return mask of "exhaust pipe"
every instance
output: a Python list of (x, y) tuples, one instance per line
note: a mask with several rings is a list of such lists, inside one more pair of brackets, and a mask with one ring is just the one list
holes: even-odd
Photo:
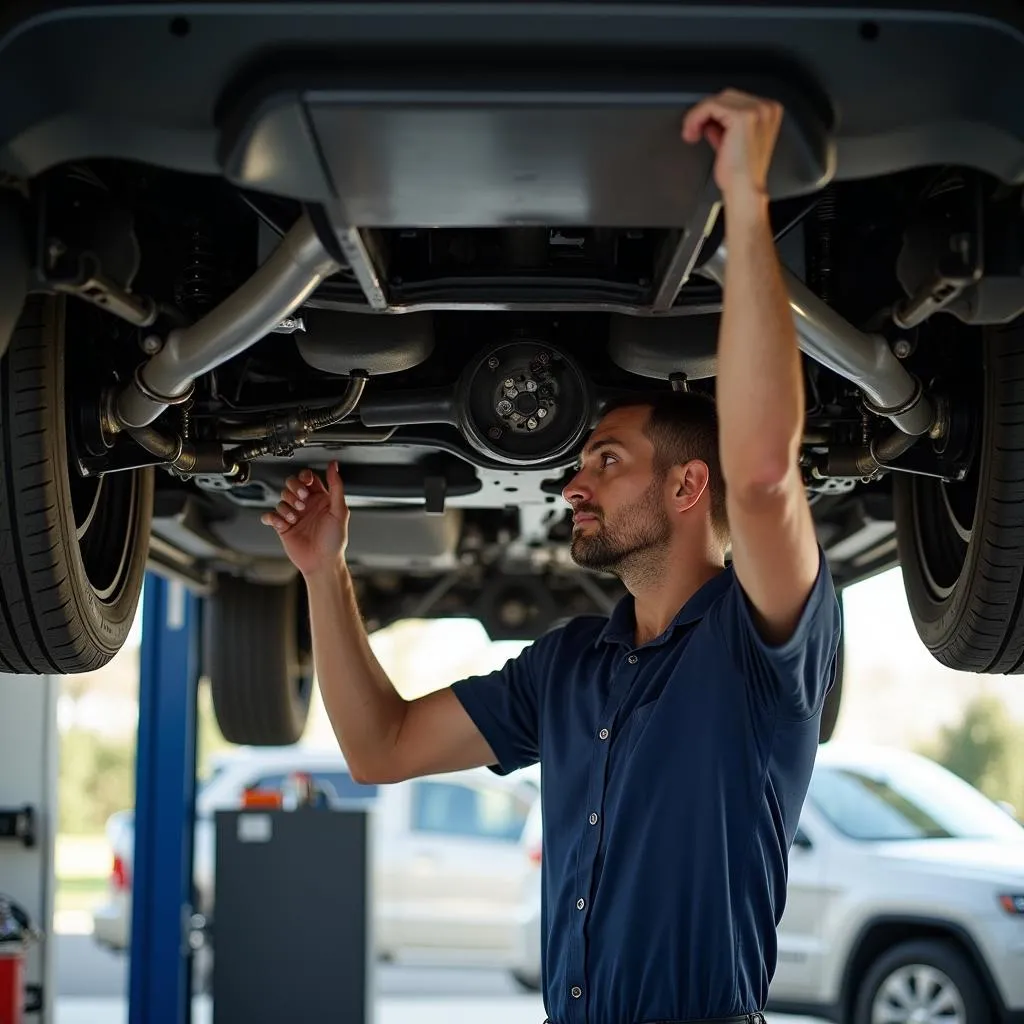
[(304, 302), (316, 287), (340, 266), (325, 250), (307, 214), (303, 214), (271, 255), (243, 285), (196, 323), (170, 332), (162, 348), (136, 372), (134, 380), (123, 389), (116, 400), (116, 416), (127, 429), (148, 426), (170, 406), (189, 400), (195, 379), (242, 352), (263, 337)]
[[(783, 266), (783, 278), (787, 288), (801, 350), (822, 364), (859, 387), (866, 397), (869, 410), (889, 419), (905, 434), (916, 436), (927, 434), (935, 426), (936, 412), (921, 384), (895, 356), (884, 336), (861, 332), (833, 310)], [(702, 273), (724, 287), (726, 259), (725, 246), (720, 246), (701, 269)]]

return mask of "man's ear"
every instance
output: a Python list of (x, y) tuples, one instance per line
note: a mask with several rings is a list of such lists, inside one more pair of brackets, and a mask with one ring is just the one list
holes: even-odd
[(671, 489), (671, 500), (676, 512), (681, 513), (693, 508), (707, 489), (709, 480), (709, 469), (704, 461), (697, 459), (693, 459), (684, 464), (673, 466), (669, 475), (669, 485)]

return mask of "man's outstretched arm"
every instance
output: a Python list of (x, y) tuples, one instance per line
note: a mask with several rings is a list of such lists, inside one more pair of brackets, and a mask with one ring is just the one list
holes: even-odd
[(354, 586), (345, 561), (349, 515), (337, 462), (330, 465), (325, 482), (308, 469), (288, 480), (278, 508), (262, 518), (279, 533), (285, 551), (304, 578), (309, 599), (315, 665), (324, 704), (350, 772), (358, 782), (388, 783), (428, 774), (494, 764), (495, 754), (450, 687), (414, 700), (403, 699), (373, 654), (357, 605)]
[(706, 139), (716, 151), (715, 178), (724, 198), (726, 263), (723, 314), (720, 328), (716, 387), (722, 468), (725, 484), (735, 572), (754, 609), (760, 633), (768, 643), (780, 644), (791, 637), (819, 572), (818, 544), (798, 465), (805, 413), (802, 368), (796, 333), (769, 221), (766, 179), (783, 112), (777, 104), (730, 90), (697, 105), (684, 120), (683, 137), (688, 143)]

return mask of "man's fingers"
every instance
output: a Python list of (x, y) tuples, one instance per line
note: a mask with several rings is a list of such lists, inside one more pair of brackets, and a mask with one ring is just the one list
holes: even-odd
[(305, 503), (299, 496), (296, 490), (290, 489), (286, 487), (280, 494), (281, 502), (284, 505), (295, 511), (303, 511), (306, 507)]
[(293, 506), (283, 499), (276, 507), (276, 515), (289, 524), (294, 525), (298, 520), (298, 516), (297, 512)]
[(284, 495), (290, 492), (301, 502), (305, 501), (313, 494), (327, 490), (318, 476), (309, 469), (304, 469), (299, 474), (286, 478)]
[(714, 146), (721, 140), (722, 130), (741, 119), (755, 121), (760, 119), (775, 120), (781, 118), (781, 106), (774, 101), (760, 99), (735, 90), (727, 90), (715, 96), (705, 99), (693, 107), (684, 118), (682, 133), (684, 141), (695, 143), (706, 135), (714, 135), (709, 140)]
[(268, 512), (261, 515), (261, 522), (265, 525), (270, 526), (280, 533), (286, 532), (290, 525), (273, 512)]

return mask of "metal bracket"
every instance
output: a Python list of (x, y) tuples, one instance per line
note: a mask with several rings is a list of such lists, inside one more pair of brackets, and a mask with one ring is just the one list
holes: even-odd
[(19, 842), (28, 849), (36, 846), (37, 836), (37, 825), (35, 809), (29, 805), (15, 809), (0, 809), (0, 840), (11, 840)]
[(935, 204), (926, 203), (921, 219), (910, 225), (904, 235), (904, 243), (897, 264), (897, 275), (908, 297), (893, 308), (891, 317), (897, 326), (907, 329), (917, 326), (958, 299), (965, 291), (981, 280), (984, 272), (984, 205), (980, 179), (976, 176), (961, 188), (952, 190)]
[(35, 273), (37, 288), (79, 298), (138, 327), (150, 327), (157, 319), (161, 310), (153, 299), (133, 293), (130, 286), (138, 271), (141, 257), (131, 212), (117, 202), (97, 179), (72, 174), (60, 182), (59, 186), (42, 188), (37, 195), (38, 234), (36, 238)]
[[(158, 307), (151, 298), (136, 295), (118, 285), (103, 273), (96, 255), (90, 252), (83, 252), (74, 261), (74, 271), (69, 277), (58, 277), (49, 272), (44, 279), (45, 284), (57, 292), (71, 295), (88, 302), (138, 327), (150, 327), (158, 318)], [(51, 242), (51, 250), (61, 243)]]

